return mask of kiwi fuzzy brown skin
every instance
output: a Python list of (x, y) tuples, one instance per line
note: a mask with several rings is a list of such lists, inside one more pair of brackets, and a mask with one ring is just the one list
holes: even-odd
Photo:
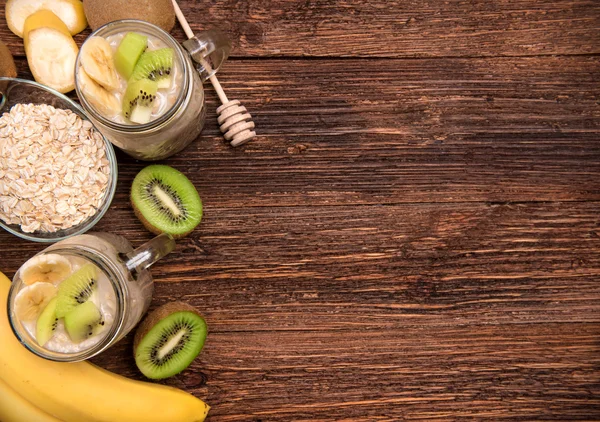
[(6, 45), (0, 40), (0, 77), (11, 77), (13, 78), (17, 76), (17, 71), (15, 63), (12, 55), (10, 51)]
[(158, 26), (169, 33), (175, 24), (175, 12), (171, 0), (130, 0), (126, 1), (118, 0), (83, 0), (84, 11), (90, 27), (94, 30), (105, 24), (116, 20), (127, 19), (136, 19), (146, 21)]
[(138, 327), (134, 339), (134, 356), (140, 342), (149, 331), (152, 328), (161, 320), (176, 312), (185, 311), (192, 312), (200, 316), (203, 316), (193, 306), (183, 302), (177, 301), (175, 302), (171, 302), (164, 304), (148, 314), (142, 323)]

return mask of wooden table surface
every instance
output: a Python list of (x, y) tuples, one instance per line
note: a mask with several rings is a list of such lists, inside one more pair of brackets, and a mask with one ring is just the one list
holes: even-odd
[[(185, 150), (164, 162), (185, 172), (198, 188), (206, 208), (202, 225), (179, 244), (175, 252), (152, 269), (157, 287), (152, 307), (177, 299), (199, 307), (211, 329), (204, 351), (188, 370), (166, 382), (206, 399), (212, 407), (210, 421), (306, 421), (493, 420), (600, 420), (600, 3), (596, 0), (338, 0), (238, 0), (187, 1), (180, 4), (195, 31), (217, 25), (233, 39), (232, 57), (218, 76), (230, 98), (239, 98), (253, 114), (260, 137), (237, 150), (224, 143), (216, 124), (217, 95), (207, 87), (208, 120), (201, 137)], [(122, 234), (136, 246), (152, 238), (133, 215), (127, 193), (135, 174), (146, 165), (119, 153), (119, 182), (113, 205), (96, 229)], [(45, 246), (22, 241), (0, 232), (1, 270), (12, 276), (22, 261)], [(131, 334), (93, 362), (121, 374), (142, 380), (133, 362)], [(21, 77), (30, 78), (21, 42), (1, 19), (0, 36), (16, 57)], [(179, 25), (171, 32), (178, 40), (185, 38)], [(90, 30), (75, 37), (80, 45)]]

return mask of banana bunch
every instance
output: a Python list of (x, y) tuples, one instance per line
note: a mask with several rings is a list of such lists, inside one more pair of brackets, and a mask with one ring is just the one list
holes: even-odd
[[(0, 421), (5, 422), (148, 422), (203, 422), (210, 408), (206, 403), (183, 391), (170, 387), (128, 379), (104, 370), (86, 362), (76, 363), (62, 363), (45, 360), (34, 355), (18, 342), (11, 330), (6, 312), (0, 312)], [(10, 280), (0, 272), (0, 309), (5, 309), (10, 285)]]

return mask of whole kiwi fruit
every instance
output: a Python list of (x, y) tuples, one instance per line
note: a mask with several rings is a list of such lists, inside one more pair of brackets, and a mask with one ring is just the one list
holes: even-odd
[(6, 45), (0, 40), (0, 77), (17, 77), (17, 71), (13, 57), (10, 51)]
[(136, 19), (146, 21), (158, 26), (168, 32), (175, 26), (175, 12), (171, 0), (129, 0), (125, 1), (119, 0), (84, 0), (83, 3), (85, 15), (91, 28), (95, 30), (106, 23), (123, 19)]

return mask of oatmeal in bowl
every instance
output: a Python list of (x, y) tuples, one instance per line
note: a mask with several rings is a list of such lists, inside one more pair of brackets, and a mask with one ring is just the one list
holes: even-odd
[(112, 201), (116, 185), (117, 167), (113, 148), (87, 118), (77, 104), (57, 92), (33, 82), (23, 80), (0, 78), (2, 93), (0, 123), (0, 226), (12, 233), (25, 239), (43, 242), (52, 242), (85, 232), (100, 219)]

